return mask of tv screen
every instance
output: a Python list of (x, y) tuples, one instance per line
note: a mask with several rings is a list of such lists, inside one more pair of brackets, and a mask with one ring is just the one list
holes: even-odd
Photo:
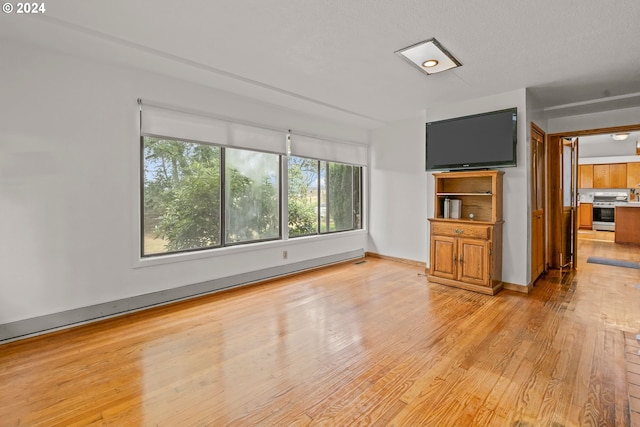
[(433, 122), (426, 123), (426, 170), (454, 170), (502, 167), (515, 167), (517, 163), (517, 108), (502, 110)]

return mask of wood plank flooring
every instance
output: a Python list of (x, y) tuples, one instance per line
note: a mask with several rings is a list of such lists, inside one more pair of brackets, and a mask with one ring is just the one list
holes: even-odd
[(586, 240), (593, 240), (608, 241), (612, 242), (615, 241), (615, 231), (589, 230), (578, 230), (578, 238)]
[(341, 265), (263, 284), (209, 296), (22, 341), (0, 345), (0, 426), (132, 426), (249, 426), (526, 426), (631, 425), (624, 340), (640, 331), (640, 270), (585, 263), (588, 255), (640, 261), (640, 247), (580, 239), (580, 271), (572, 273), (553, 271), (542, 278), (528, 295), (505, 290), (493, 297), (426, 282), (421, 267), (370, 257), (366, 263)]

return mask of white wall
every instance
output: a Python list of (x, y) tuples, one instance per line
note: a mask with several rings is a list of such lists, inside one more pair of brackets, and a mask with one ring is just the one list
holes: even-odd
[[(527, 117), (526, 93), (525, 89), (460, 102), (438, 106), (427, 110), (426, 117), (427, 121), (437, 121), (462, 116), (514, 107), (518, 108), (518, 128), (517, 167), (509, 168), (504, 168), (503, 218), (505, 222), (503, 228), (503, 266), (502, 277), (503, 281), (513, 284), (526, 286), (529, 281), (529, 225), (528, 194), (529, 190), (528, 179), (528, 136), (529, 121)], [(427, 173), (427, 190), (428, 216), (432, 216), (434, 211), (433, 202), (434, 183), (432, 173)]]
[[(600, 138), (594, 142), (590, 142), (590, 137), (579, 137), (579, 159), (588, 158), (611, 157), (615, 156), (620, 157), (630, 157), (632, 158), (636, 156), (636, 147), (637, 141), (640, 141), (640, 137), (637, 139), (633, 137), (623, 141), (616, 141), (610, 138), (609, 135), (605, 135), (606, 139)], [(638, 119), (640, 122), (640, 117)]]
[(424, 116), (389, 124), (372, 132), (370, 151), (371, 165), (370, 179), (372, 191), (370, 205), (370, 250), (381, 254), (428, 262), (429, 246), (428, 217), (433, 216), (433, 176), (425, 171), (425, 122), (514, 107), (518, 107), (518, 167), (505, 169), (504, 190), (503, 280), (510, 283), (526, 286), (528, 282), (529, 241), (528, 236), (528, 146), (527, 142), (528, 122), (526, 116), (525, 89), (516, 91), (457, 103), (444, 105), (429, 109)]
[(627, 108), (587, 114), (554, 118), (548, 119), (548, 132), (553, 134), (564, 132), (586, 130), (620, 126), (640, 124), (640, 107)]
[[(162, 102), (286, 129), (293, 129), (334, 138), (367, 142), (367, 130), (318, 119), (209, 88), (152, 74), (3, 41), (0, 50), (0, 220), (0, 324), (177, 287), (251, 271), (358, 249), (367, 250), (367, 233), (362, 231), (332, 236), (261, 245), (259, 249), (236, 248), (214, 252), (204, 257), (175, 257), (186, 261), (135, 268), (139, 250), (139, 146), (137, 98)], [(282, 249), (288, 249), (289, 260), (282, 260)]]
[(541, 103), (531, 91), (527, 89), (526, 92), (526, 104), (527, 108), (526, 112), (527, 122), (526, 126), (527, 138), (527, 153), (529, 153), (530, 141), (530, 123), (533, 122), (544, 131), (548, 133), (548, 121), (546, 117)]
[[(547, 134), (548, 122), (544, 114), (544, 111), (541, 103), (531, 91), (527, 89), (526, 94), (526, 103), (527, 107), (526, 114), (526, 122), (524, 125), (526, 128), (526, 144), (525, 148), (527, 156), (527, 160), (525, 166), (527, 170), (526, 177), (531, 177), (531, 160), (529, 156), (531, 152), (531, 123), (533, 122)], [(532, 247), (531, 233), (531, 215), (527, 214), (527, 235), (529, 239), (527, 246), (527, 260), (531, 260)], [(527, 212), (532, 212), (531, 199), (531, 185), (527, 184)], [(531, 278), (531, 263), (527, 261), (527, 266), (526, 277)], [(545, 221), (546, 233), (549, 228), (548, 213), (548, 208)], [(545, 191), (546, 202), (546, 206), (549, 206), (549, 193)]]
[(427, 262), (428, 254), (427, 194), (425, 164), (425, 117), (422, 116), (390, 124), (372, 132), (370, 149), (370, 182), (372, 191), (370, 196), (369, 221), (370, 241), (369, 250), (383, 255)]
[[(640, 107), (633, 107), (579, 115), (554, 118), (548, 120), (549, 133), (557, 133), (623, 126), (636, 125), (640, 124)], [(617, 163), (640, 162), (640, 156), (635, 155), (635, 139), (628, 141), (619, 141), (609, 144), (580, 145), (579, 156), (579, 164), (596, 164)]]

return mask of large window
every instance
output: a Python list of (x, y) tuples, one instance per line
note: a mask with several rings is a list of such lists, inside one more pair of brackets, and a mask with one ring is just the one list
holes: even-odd
[(280, 155), (235, 149), (225, 149), (225, 175), (226, 229), (225, 238), (226, 244), (280, 238)]
[(143, 180), (143, 255), (151, 255), (221, 246), (221, 149), (214, 146), (159, 138), (143, 137), (144, 175)]
[[(140, 110), (141, 160), (141, 257), (148, 257), (240, 245), (361, 229), (362, 166), (367, 162), (367, 144), (326, 139), (252, 124), (235, 122), (195, 112), (187, 112), (163, 106), (145, 104), (139, 99)], [(283, 217), (282, 212), (288, 212), (288, 217)]]
[(292, 237), (357, 229), (361, 228), (361, 194), (362, 188), (361, 173), (362, 167), (333, 162), (328, 162), (292, 156), (289, 160), (288, 178), (289, 205), (289, 236)]
[[(142, 149), (143, 157), (143, 234), (142, 255), (146, 256), (218, 247), (236, 243), (274, 239), (280, 238), (280, 155), (253, 151), (218, 147), (207, 144), (144, 136)], [(224, 188), (221, 170), (224, 163)]]

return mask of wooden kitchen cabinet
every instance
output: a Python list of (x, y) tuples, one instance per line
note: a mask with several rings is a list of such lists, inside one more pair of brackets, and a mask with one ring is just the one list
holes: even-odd
[(637, 226), (640, 224), (640, 207), (636, 206), (617, 206), (615, 209), (615, 243), (627, 243), (640, 244), (640, 227)]
[(593, 165), (593, 188), (609, 188), (610, 175), (610, 169), (608, 164), (600, 164), (596, 165)]
[(627, 166), (626, 188), (636, 188), (636, 189), (640, 188), (640, 162), (635, 163), (628, 163)]
[(627, 163), (618, 163), (616, 164), (610, 164), (610, 188), (627, 188)]
[[(502, 179), (504, 171), (484, 171), (453, 172), (434, 174), (435, 184), (435, 201), (434, 218), (429, 218), (431, 235), (429, 281), (494, 295), (502, 288)], [(461, 219), (444, 218), (444, 198), (461, 200)]]
[(592, 230), (593, 226), (593, 208), (592, 203), (580, 203), (578, 211), (578, 225), (580, 229), (585, 229)]
[(594, 165), (591, 164), (587, 165), (579, 165), (578, 188), (593, 188), (594, 170)]
[(599, 164), (593, 165), (593, 188), (627, 188), (627, 163), (617, 163), (615, 164)]

